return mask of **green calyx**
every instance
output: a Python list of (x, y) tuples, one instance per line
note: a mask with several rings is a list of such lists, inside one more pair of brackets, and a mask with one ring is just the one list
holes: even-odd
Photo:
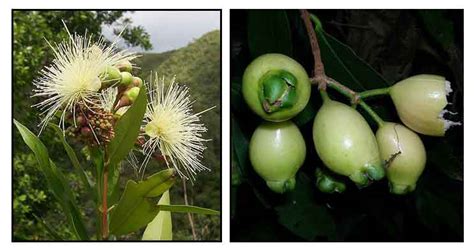
[(273, 113), (285, 108), (290, 108), (296, 103), (297, 99), (296, 88), (297, 80), (295, 76), (289, 72), (284, 70), (273, 70), (266, 73), (261, 79), (261, 86), (262, 90), (261, 97), (261, 103), (264, 110), (268, 113)]
[(328, 173), (319, 168), (317, 168), (315, 172), (316, 180), (316, 185), (321, 192), (326, 193), (341, 193), (345, 191), (346, 187), (345, 183), (337, 180)]
[(296, 181), (294, 177), (283, 181), (266, 181), (267, 186), (273, 191), (281, 194), (290, 191), (294, 190), (296, 183)]
[(396, 184), (392, 182), (389, 182), (389, 187), (390, 193), (400, 195), (404, 195), (415, 190), (416, 186), (416, 183), (412, 185), (404, 185)]
[(367, 186), (374, 181), (382, 180), (385, 176), (385, 171), (382, 165), (367, 165), (360, 170), (362, 171), (358, 171), (348, 176), (359, 188), (362, 188)]

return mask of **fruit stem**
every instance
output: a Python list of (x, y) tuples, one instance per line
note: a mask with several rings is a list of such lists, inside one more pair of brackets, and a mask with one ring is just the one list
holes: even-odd
[(329, 101), (330, 99), (330, 98), (327, 93), (326, 90), (322, 90), (321, 88), (320, 92), (323, 102)]
[(375, 111), (362, 100), (359, 100), (359, 104), (371, 117), (377, 124), (380, 129), (384, 124), (384, 123), (383, 119), (380, 118)]
[(389, 94), (390, 90), (390, 87), (386, 87), (388, 88), (382, 88), (369, 90), (361, 92), (358, 94), (359, 98), (364, 99), (375, 96), (384, 95), (385, 95)]

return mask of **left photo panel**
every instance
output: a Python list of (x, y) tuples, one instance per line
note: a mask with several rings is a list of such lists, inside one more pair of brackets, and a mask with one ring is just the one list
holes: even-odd
[(12, 10), (12, 68), (13, 72), (12, 93), (12, 241), (221, 241), (222, 228), (221, 161), (221, 116), (221, 10), (135, 10), (125, 11), (93, 10)]

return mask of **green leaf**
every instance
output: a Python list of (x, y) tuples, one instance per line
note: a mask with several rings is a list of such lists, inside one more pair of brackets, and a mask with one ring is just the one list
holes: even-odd
[(193, 213), (209, 215), (218, 215), (221, 213), (218, 211), (210, 209), (195, 206), (183, 205), (157, 205), (160, 211), (166, 211), (182, 213)]
[(139, 229), (152, 221), (159, 211), (155, 201), (150, 198), (158, 197), (174, 185), (176, 173), (174, 169), (168, 169), (159, 172), (149, 177), (145, 180), (137, 183), (131, 180), (128, 181), (126, 185), (125, 190), (116, 207), (112, 210), (110, 218), (110, 232), (117, 236), (129, 233)]
[[(149, 223), (143, 234), (142, 240), (172, 240), (172, 225), (171, 212), (167, 211), (159, 211), (157, 215), (153, 220), (153, 221)], [(164, 192), (157, 205), (170, 205), (170, 201), (169, 190)]]
[(94, 185), (92, 181), (89, 178), (80, 164), (76, 154), (75, 154), (74, 150), (67, 142), (61, 129), (55, 124), (50, 123), (50, 126), (53, 128), (60, 139), (67, 154), (77, 174), (81, 179), (84, 185), (88, 191), (88, 193), (91, 193), (95, 195), (95, 191), (94, 193), (92, 187)]
[(248, 148), (249, 142), (248, 140), (243, 133), (238, 123), (236, 118), (232, 118), (232, 135), (233, 149), (235, 153), (237, 159), (238, 165), (243, 176), (241, 177), (245, 178), (247, 174), (248, 164), (249, 164), (248, 155)]
[(452, 45), (453, 47), (454, 39), (454, 26), (452, 21), (446, 17), (446, 10), (419, 10), (418, 12), (424, 24), (429, 33), (434, 37), (436, 41), (442, 45), (445, 50), (449, 50)]
[(34, 214), (33, 215), (38, 222), (42, 225), (43, 225), (47, 232), (52, 236), (54, 240), (59, 241), (64, 241), (64, 239), (63, 239), (55, 232), (53, 228), (48, 225), (43, 219), (39, 217)]
[(109, 145), (109, 157), (108, 162), (109, 166), (115, 166), (123, 159), (127, 156), (129, 152), (133, 147), (139, 134), (140, 126), (141, 125), (146, 108), (147, 100), (146, 93), (146, 89), (143, 85), (140, 90), (139, 94), (137, 98), (133, 104), (127, 111), (118, 121), (114, 129), (115, 135)]
[(285, 201), (282, 205), (274, 207), (278, 215), (278, 222), (295, 234), (307, 240), (312, 240), (317, 236), (321, 236), (332, 237), (335, 232), (335, 224), (326, 207), (315, 203), (314, 200), (314, 194), (312, 190), (312, 185), (309, 178), (305, 174), (301, 173), (298, 176), (295, 190), (287, 195)]
[(14, 123), (28, 147), (32, 150), (38, 162), (41, 172), (45, 175), (48, 185), (54, 196), (58, 201), (67, 217), (70, 224), (77, 238), (83, 240), (88, 240), (87, 232), (84, 225), (81, 214), (77, 206), (76, 207), (74, 196), (63, 174), (50, 159), (45, 145), (27, 128), (16, 120), (13, 120)]
[(315, 15), (311, 15), (311, 18), (315, 24), (315, 29), (320, 48), (322, 60), (324, 63), (325, 69), (325, 73), (329, 76), (339, 81), (339, 82), (356, 91), (361, 91), (369, 89), (385, 87), (389, 85), (384, 78), (367, 63), (355, 54), (355, 53), (351, 48), (325, 32), (319, 20)]
[(248, 34), (248, 42), (251, 55), (254, 58), (267, 53), (280, 53), (292, 57), (292, 47), (290, 27), (286, 13), (284, 10), (252, 10), (248, 12), (248, 22), (247, 26)]

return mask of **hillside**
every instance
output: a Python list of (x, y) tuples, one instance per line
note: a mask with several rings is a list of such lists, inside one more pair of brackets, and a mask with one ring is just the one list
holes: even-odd
[[(208, 148), (204, 151), (203, 164), (211, 169), (211, 172), (204, 172), (198, 175), (195, 184), (186, 186), (190, 202), (194, 201), (194, 205), (220, 210), (221, 170), (221, 109), (220, 104), (221, 92), (220, 31), (216, 30), (205, 34), (185, 47), (173, 51), (162, 53), (146, 53), (135, 62), (142, 68), (141, 78), (149, 80), (150, 69), (169, 80), (175, 75), (178, 82), (187, 85), (190, 89), (191, 98), (196, 101), (193, 105), (194, 112), (199, 112), (210, 107), (216, 107), (212, 110), (203, 114), (201, 119), (208, 129), (207, 133), (202, 137), (213, 140), (206, 143)], [(215, 239), (220, 237), (220, 217), (201, 216), (194, 216), (195, 228), (200, 239)], [(187, 216), (173, 214), (174, 239), (190, 240), (189, 222)], [(177, 204), (184, 204), (182, 185), (177, 184), (172, 190), (171, 202)]]

